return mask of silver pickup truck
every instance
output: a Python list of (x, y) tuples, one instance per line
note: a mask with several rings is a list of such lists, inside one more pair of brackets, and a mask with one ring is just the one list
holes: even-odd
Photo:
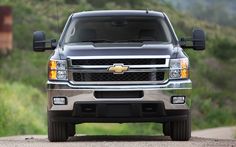
[(182, 48), (192, 48), (195, 50), (205, 50), (205, 33), (200, 29), (194, 29), (192, 33), (192, 37), (178, 39), (166, 14), (162, 12), (143, 10), (109, 10), (105, 11), (90, 11), (71, 14), (57, 43), (55, 39), (51, 40), (46, 40), (44, 32), (40, 31), (34, 32), (33, 37), (33, 47), (34, 51), (41, 52), (47, 50), (55, 50), (51, 56), (48, 65), (48, 79), (47, 83), (48, 95), (48, 135), (49, 141), (55, 142), (60, 141), (65, 141), (71, 136), (75, 136), (75, 124), (91, 122), (102, 123), (124, 123), (147, 122), (163, 123), (163, 135), (170, 136), (172, 140), (183, 141), (189, 140), (191, 136), (191, 119), (190, 106), (191, 100), (190, 94), (192, 87), (189, 70), (190, 71), (189, 60)]

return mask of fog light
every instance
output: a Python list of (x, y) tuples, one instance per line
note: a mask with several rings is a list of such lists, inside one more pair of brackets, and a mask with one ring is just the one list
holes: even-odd
[(67, 100), (66, 97), (54, 97), (53, 100), (53, 104), (56, 105), (66, 105), (67, 104)]
[(171, 99), (171, 103), (174, 104), (184, 104), (185, 102), (185, 96), (172, 96)]

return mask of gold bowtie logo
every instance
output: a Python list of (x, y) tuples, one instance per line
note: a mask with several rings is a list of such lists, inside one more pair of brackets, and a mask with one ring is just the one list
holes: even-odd
[(113, 64), (113, 66), (109, 67), (108, 70), (109, 72), (113, 72), (115, 74), (122, 74), (127, 71), (128, 71), (129, 67), (127, 66), (122, 65), (124, 64)]

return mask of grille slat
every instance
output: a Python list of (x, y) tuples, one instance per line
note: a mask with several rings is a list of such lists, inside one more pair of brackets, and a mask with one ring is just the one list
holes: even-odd
[(157, 59), (91, 59), (87, 60), (77, 59), (72, 60), (72, 66), (75, 65), (112, 65), (116, 63), (121, 63), (125, 65), (164, 65), (166, 62), (166, 60), (161, 58)]
[(128, 72), (123, 74), (104, 73), (73, 73), (73, 77), (74, 81), (91, 81), (89, 82), (96, 81), (160, 81), (164, 80), (164, 72)]

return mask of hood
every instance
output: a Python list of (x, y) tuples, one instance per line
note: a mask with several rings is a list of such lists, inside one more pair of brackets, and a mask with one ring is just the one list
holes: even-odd
[(76, 44), (64, 45), (63, 51), (62, 49), (61, 52), (61, 59), (65, 59), (69, 57), (88, 56), (124, 56), (133, 55), (131, 56), (140, 55), (167, 55), (171, 57), (169, 58), (175, 58), (172, 56), (176, 56), (175, 54), (177, 53), (178, 47), (175, 47), (171, 44), (153, 44), (133, 43), (98, 43), (96, 44)]

